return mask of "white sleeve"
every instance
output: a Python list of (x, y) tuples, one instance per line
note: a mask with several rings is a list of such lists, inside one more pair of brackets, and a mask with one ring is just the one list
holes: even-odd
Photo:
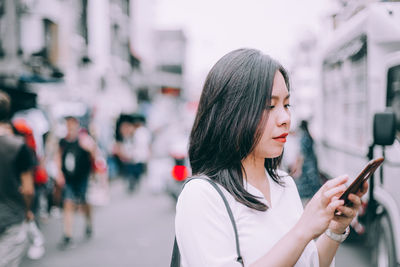
[[(319, 266), (319, 261), (318, 250), (316, 244), (316, 243), (313, 239), (306, 247), (303, 252), (303, 256), (305, 260), (306, 263), (310, 266)], [(295, 204), (294, 202), (293, 206), (298, 214), (299, 219), (303, 212), (304, 208), (303, 208), (300, 196), (298, 192), (297, 187), (292, 177), (288, 176), (285, 177), (285, 181), (290, 189), (291, 190), (293, 190), (293, 195), (295, 199)], [(330, 267), (335, 267), (335, 257), (334, 257), (331, 264), (330, 263)], [(285, 174), (286, 173), (281, 174), (284, 176)]]
[(214, 267), (242, 266), (236, 260), (237, 257), (234, 231), (225, 206), (223, 200), (216, 190), (206, 181), (197, 179), (187, 183), (178, 200), (177, 205), (175, 224), (176, 236), (181, 255), (181, 260), (182, 266), (191, 266), (189, 267), (204, 266)]

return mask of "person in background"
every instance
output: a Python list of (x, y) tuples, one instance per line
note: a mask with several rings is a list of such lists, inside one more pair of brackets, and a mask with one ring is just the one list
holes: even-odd
[(321, 182), (318, 168), (317, 159), (314, 149), (314, 141), (309, 131), (308, 121), (302, 120), (299, 125), (300, 135), (300, 152), (297, 160), (295, 169), (297, 172), (295, 181), (301, 198), (304, 205), (308, 202), (321, 187)]
[(83, 211), (85, 216), (86, 222), (85, 234), (87, 238), (91, 238), (93, 230), (91, 208), (86, 198), (89, 178), (92, 168), (92, 163), (96, 154), (96, 145), (93, 139), (85, 131), (80, 128), (79, 120), (73, 116), (67, 116), (65, 119), (67, 130), (66, 136), (59, 141), (59, 148), (56, 161), (58, 166), (58, 175), (56, 179), (57, 184), (63, 188), (63, 195), (64, 199), (63, 204), (64, 214), (63, 218), (64, 228), (64, 234), (61, 242), (58, 248), (65, 249), (72, 245), (72, 238), (73, 218), (76, 205), (82, 205)]
[(121, 173), (128, 183), (128, 192), (133, 193), (136, 184), (135, 167), (133, 157), (133, 137), (135, 129), (133, 122), (133, 116), (126, 114), (121, 114), (118, 121), (118, 125), (116, 131), (116, 142), (113, 148), (113, 153), (118, 161), (120, 167)]
[(135, 167), (135, 171), (134, 175), (136, 179), (136, 183), (140, 183), (140, 179), (144, 172), (146, 172), (147, 167), (147, 163), (149, 159), (150, 153), (151, 138), (151, 134), (145, 125), (145, 119), (143, 115), (139, 114), (133, 114), (133, 125), (134, 129), (133, 138), (133, 158)]
[(116, 121), (114, 138), (115, 138), (114, 142), (113, 142), (111, 150), (111, 154), (108, 159), (109, 172), (110, 178), (114, 178), (118, 175), (123, 176), (125, 175), (124, 171), (124, 165), (122, 159), (120, 156), (120, 151), (123, 143), (124, 137), (121, 130), (122, 125), (124, 129), (124, 134), (127, 135), (126, 130), (126, 125), (129, 125), (133, 119), (131, 115), (127, 114), (121, 113)]
[(21, 137), (14, 136), (9, 120), (10, 116), (10, 97), (4, 93), (0, 92), (0, 267), (14, 267), (18, 266), (23, 256), (27, 245), (27, 230), (23, 220), (33, 220), (34, 216), (31, 210), (31, 205), (34, 193), (33, 168), (34, 164), (31, 152)]
[(46, 170), (44, 166), (44, 162), (39, 156), (37, 152), (37, 145), (34, 137), (32, 128), (28, 124), (25, 119), (19, 118), (13, 120), (12, 123), (14, 134), (18, 135), (24, 138), (25, 144), (30, 148), (35, 164), (34, 170), (33, 172), (34, 176), (35, 194), (33, 202), (32, 209), (34, 213), (37, 225), (40, 225), (39, 212), (43, 209), (40, 206), (40, 200), (41, 194), (44, 194), (46, 189), (46, 184), (48, 181), (48, 176)]
[(44, 237), (39, 228), (41, 224), (41, 220), (46, 213), (44, 211), (44, 207), (42, 207), (40, 199), (44, 196), (46, 189), (48, 179), (47, 172), (44, 167), (44, 161), (41, 160), (37, 152), (37, 144), (32, 129), (24, 118), (14, 118), (11, 123), (13, 128), (14, 134), (23, 138), (31, 153), (35, 164), (33, 169), (34, 187), (35, 192), (31, 207), (35, 220), (29, 221), (28, 226), (29, 244), (27, 252), (27, 257), (36, 260), (42, 258), (45, 252), (44, 241), (45, 243)]
[(135, 114), (131, 115), (120, 115), (121, 119), (119, 125), (120, 142), (117, 141), (114, 148), (114, 153), (121, 163), (123, 174), (128, 181), (128, 192), (132, 193), (136, 187), (143, 172), (149, 156), (150, 135), (144, 125), (144, 118), (140, 115)]
[(152, 193), (157, 194), (164, 192), (166, 189), (167, 183), (170, 178), (171, 164), (170, 145), (176, 143), (176, 139), (180, 139), (181, 131), (183, 119), (182, 118), (181, 102), (174, 91), (171, 93), (166, 92), (161, 89), (160, 94), (156, 94), (152, 103), (152, 105), (148, 115), (146, 118), (147, 126), (151, 133), (151, 158), (149, 159), (147, 173), (147, 179), (149, 188)]

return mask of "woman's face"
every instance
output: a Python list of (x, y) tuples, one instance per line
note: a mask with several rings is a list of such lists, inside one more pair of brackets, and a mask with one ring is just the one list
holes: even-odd
[(264, 112), (264, 116), (268, 116), (268, 117), (262, 136), (253, 153), (255, 157), (270, 158), (276, 158), (282, 154), (284, 145), (290, 128), (291, 116), (289, 108), (290, 107), (289, 94), (284, 78), (280, 71), (277, 71), (274, 77), (271, 102), (269, 109)]

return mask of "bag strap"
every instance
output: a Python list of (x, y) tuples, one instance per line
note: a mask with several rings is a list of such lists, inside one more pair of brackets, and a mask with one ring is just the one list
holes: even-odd
[(170, 267), (180, 267), (180, 253), (179, 248), (177, 244), (176, 235), (175, 237), (173, 249), (171, 261)]
[[(218, 186), (213, 180), (205, 178), (206, 177), (193, 177), (187, 180), (186, 180), (182, 187), (182, 188), (190, 181), (196, 179), (200, 179), (208, 181), (216, 190), (219, 194), (223, 200), (230, 219), (232, 224), (235, 235), (237, 257), (236, 261), (240, 263), (243, 267), (244, 265), (243, 259), (240, 252), (240, 247), (237, 229), (236, 223), (231, 209), (227, 200), (225, 196), (221, 190)], [(179, 267), (180, 265), (180, 255), (179, 248), (177, 244), (176, 238), (175, 236), (173, 252), (171, 262), (171, 267)]]

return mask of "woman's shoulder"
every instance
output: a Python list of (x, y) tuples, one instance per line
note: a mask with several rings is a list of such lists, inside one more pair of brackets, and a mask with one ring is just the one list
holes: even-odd
[[(190, 220), (194, 221), (203, 220), (210, 217), (220, 217), (222, 213), (226, 212), (223, 200), (216, 189), (207, 181), (204, 179), (193, 179), (186, 183), (180, 195), (179, 195), (176, 207), (176, 221), (185, 221)], [(228, 195), (223, 190), (220, 185), (221, 191), (223, 191), (225, 196), (229, 199)], [(222, 217), (225, 217), (225, 213), (224, 215)]]
[[(178, 213), (179, 210), (184, 210), (188, 208), (193, 209), (218, 210), (224, 207), (224, 202), (221, 196), (217, 190), (207, 181), (208, 177), (203, 176), (200, 178), (194, 178), (187, 182), (179, 195), (176, 208)], [(224, 195), (231, 207), (234, 203), (234, 199), (226, 190), (226, 189), (216, 183), (219, 188)]]
[(200, 200), (202, 199), (211, 197), (212, 198), (218, 197), (218, 193), (214, 187), (206, 180), (210, 178), (203, 176), (205, 177), (198, 178), (200, 177), (193, 177), (188, 181), (187, 181), (182, 190), (178, 199), (178, 203), (183, 200), (187, 201)]

